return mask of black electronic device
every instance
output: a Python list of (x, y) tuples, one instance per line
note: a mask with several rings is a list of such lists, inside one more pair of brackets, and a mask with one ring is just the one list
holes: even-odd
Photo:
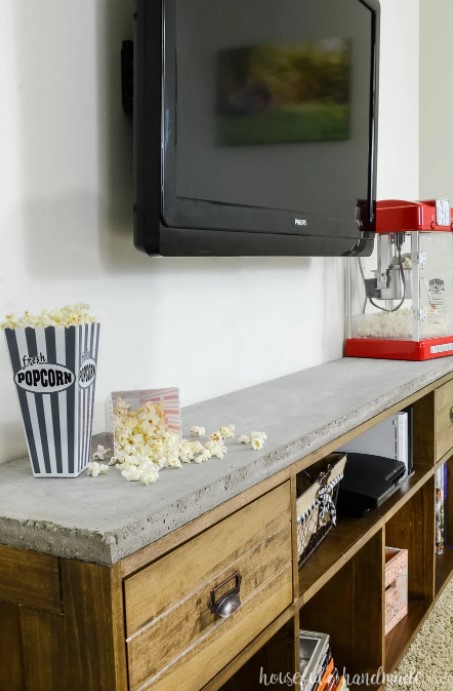
[(339, 487), (337, 506), (339, 513), (347, 515), (362, 515), (384, 503), (393, 493), (397, 491), (401, 481), (406, 476), (406, 467), (404, 463), (392, 458), (359, 453), (348, 453), (344, 474)]
[[(330, 256), (369, 255), (373, 249), (375, 216), (379, 17), (379, 0), (136, 0), (133, 60), (134, 244), (146, 253), (170, 256)], [(124, 88), (123, 99), (128, 109), (133, 98)], [(123, 68), (133, 62), (123, 53)]]
[(404, 462), (406, 469), (406, 476), (413, 475), (413, 410), (410, 406), (405, 409), (396, 413), (352, 439), (338, 450), (348, 454), (355, 453), (383, 456)]

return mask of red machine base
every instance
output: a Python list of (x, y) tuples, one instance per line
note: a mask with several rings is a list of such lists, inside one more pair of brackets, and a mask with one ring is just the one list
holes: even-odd
[(356, 357), (393, 359), (406, 360), (416, 360), (418, 361), (453, 355), (453, 334), (452, 336), (416, 341), (389, 339), (357, 338), (347, 339), (345, 345), (345, 356)]

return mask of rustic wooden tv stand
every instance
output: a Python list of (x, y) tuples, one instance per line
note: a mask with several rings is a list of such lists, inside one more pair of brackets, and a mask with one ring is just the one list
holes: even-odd
[[(453, 447), (453, 357), (425, 363), (340, 360), (184, 409), (184, 422), (214, 429), (234, 421), (239, 432), (265, 431), (270, 439), (259, 453), (233, 445), (224, 460), (162, 472), (159, 482), (148, 487), (125, 483), (113, 469), (105, 478), (32, 479), (27, 460), (0, 465), (0, 691), (120, 691), (144, 689), (258, 689), (275, 674), (286, 680), (298, 670), (298, 631), (300, 627), (329, 631), (336, 664), (352, 675), (392, 670), (407, 648), (453, 571), (453, 550), (435, 556), (435, 470), (446, 462), (451, 476)], [(295, 487), (297, 474), (364, 430), (411, 404), (414, 412), (414, 475), (380, 508), (359, 519), (341, 519), (301, 569), (297, 565)], [(409, 613), (388, 635), (384, 636), (384, 545), (409, 549)], [(446, 521), (453, 536), (453, 511), (449, 503)]]

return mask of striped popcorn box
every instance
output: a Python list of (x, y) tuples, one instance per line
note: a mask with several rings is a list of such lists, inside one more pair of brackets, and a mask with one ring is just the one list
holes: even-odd
[(83, 471), (89, 461), (100, 323), (90, 323), (76, 326), (6, 328), (5, 333), (21, 409), (32, 470), (35, 477), (76, 477)]
[(154, 404), (157, 408), (161, 410), (165, 416), (167, 428), (172, 431), (181, 434), (181, 418), (179, 394), (179, 390), (176, 386), (171, 388), (166, 388), (146, 390), (137, 390), (112, 392), (107, 404), (108, 428), (113, 428), (113, 409), (115, 405), (115, 401), (119, 398), (123, 399), (133, 411), (149, 402)]

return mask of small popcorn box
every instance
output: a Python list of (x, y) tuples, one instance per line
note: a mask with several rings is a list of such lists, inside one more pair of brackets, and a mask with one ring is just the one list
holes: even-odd
[(4, 329), (20, 404), (32, 469), (34, 477), (76, 477), (84, 470), (89, 460), (100, 323), (89, 323), (70, 327), (57, 326)]
[(399, 549), (385, 546), (385, 635), (396, 626), (399, 621), (407, 615), (408, 611), (408, 549)]
[(118, 399), (121, 399), (133, 410), (140, 408), (148, 403), (152, 403), (158, 411), (162, 413), (165, 419), (167, 428), (177, 434), (181, 434), (181, 419), (179, 389), (175, 387), (146, 390), (117, 391), (112, 393), (107, 402), (106, 410), (107, 414), (107, 427), (113, 431), (113, 410)]

